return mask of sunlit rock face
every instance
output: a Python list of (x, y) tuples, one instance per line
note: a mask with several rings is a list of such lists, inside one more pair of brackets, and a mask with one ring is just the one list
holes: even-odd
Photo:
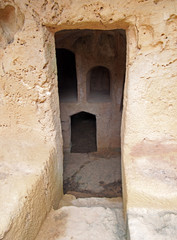
[[(116, 58), (121, 62), (122, 55), (117, 53), (113, 50), (119, 39), (110, 31), (124, 30), (126, 37), (126, 59), (124, 97), (120, 99), (122, 88), (114, 95), (117, 106), (122, 106), (122, 117), (118, 117), (120, 113), (119, 107), (107, 108), (108, 101), (104, 106), (110, 115), (110, 125), (105, 122), (108, 113), (98, 126), (106, 126), (107, 136), (101, 137), (105, 129), (97, 134), (97, 148), (112, 139), (111, 144), (116, 142), (116, 146), (121, 146), (121, 164), (122, 170), (124, 210), (129, 230), (130, 239), (137, 239), (139, 224), (142, 226), (141, 231), (148, 239), (152, 239), (145, 226), (149, 229), (153, 228), (155, 222), (159, 222), (160, 239), (170, 239), (176, 236), (176, 230), (173, 224), (176, 220), (177, 200), (176, 180), (177, 136), (177, 112), (176, 103), (177, 87), (176, 83), (177, 69), (177, 46), (176, 42), (177, 28), (177, 2), (172, 0), (135, 0), (89, 1), (67, 0), (61, 1), (32, 0), (0, 1), (0, 128), (1, 148), (0, 163), (3, 170), (0, 175), (2, 184), (0, 197), (2, 198), (0, 210), (2, 218), (0, 238), (17, 240), (34, 239), (41, 225), (52, 206), (57, 206), (63, 190), (63, 141), (69, 143), (62, 133), (60, 108), (65, 103), (59, 102), (55, 34), (68, 30), (97, 31), (103, 31), (96, 41), (88, 34), (79, 36), (72, 44), (72, 48), (76, 50), (76, 55), (82, 53), (84, 61), (96, 55), (96, 62), (86, 70), (86, 65), (82, 68), (76, 63), (76, 68), (81, 76), (86, 76), (89, 91), (79, 93), (77, 100), (84, 96), (87, 102), (92, 105), (94, 93), (105, 93), (107, 99), (112, 99), (111, 90), (113, 85), (109, 84), (108, 78), (112, 79), (112, 69), (120, 69), (116, 61), (110, 60)], [(71, 115), (83, 112), (99, 116), (98, 112), (91, 112), (90, 107), (74, 111)], [(92, 80), (101, 76), (100, 69), (104, 72), (105, 81), (103, 85), (99, 81), (95, 84)], [(18, 167), (11, 167), (7, 166), (10, 161), (18, 161)], [(100, 64), (99, 61), (109, 59), (109, 65)], [(167, 217), (168, 223), (167, 230), (163, 230), (164, 222)], [(64, 127), (67, 134), (69, 122)], [(17, 173), (6, 172), (9, 168)], [(121, 136), (118, 143), (117, 135)], [(119, 41), (124, 43), (124, 37)], [(93, 51), (93, 45), (98, 42)], [(24, 173), (26, 177), (20, 178)], [(6, 180), (10, 175), (10, 181)]]

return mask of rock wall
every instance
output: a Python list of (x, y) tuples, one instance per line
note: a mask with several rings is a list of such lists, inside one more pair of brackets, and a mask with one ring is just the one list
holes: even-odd
[(58, 175), (56, 153), (55, 149), (47, 144), (40, 138), (39, 134), (21, 135), (12, 136), (9, 131), (9, 137), (0, 137), (1, 150), (0, 161), (0, 214), (1, 218), (0, 225), (0, 239), (7, 240), (15, 239), (13, 240), (33, 239), (35, 238), (43, 221), (51, 209), (51, 205), (56, 208), (61, 194), (59, 196), (59, 187), (60, 183), (58, 180)]
[[(0, 2), (0, 29), (1, 33), (0, 46), (0, 109), (1, 113), (0, 124), (0, 134), (5, 138), (10, 135), (23, 134), (30, 135), (33, 131), (41, 136), (45, 142), (50, 142), (57, 151), (58, 157), (62, 150), (62, 140), (60, 128), (55, 51), (54, 33), (60, 30), (69, 29), (98, 29), (102, 30), (119, 29), (125, 29), (127, 36), (127, 52), (126, 75), (122, 129), (122, 171), (124, 186), (124, 206), (129, 220), (132, 216), (143, 208), (148, 209), (157, 209), (163, 212), (170, 211), (175, 213), (177, 206), (176, 174), (177, 116), (176, 100), (177, 88), (176, 82), (177, 70), (177, 60), (176, 56), (177, 50), (176, 38), (177, 32), (177, 2), (173, 0), (126, 0), (114, 1), (110, 0), (90, 1), (68, 0), (62, 1), (48, 0), (22, 0), (9, 0)], [(59, 179), (62, 183), (62, 157), (58, 158)], [(130, 239), (137, 239), (136, 235), (131, 235), (130, 229)], [(143, 227), (138, 231), (144, 232)]]

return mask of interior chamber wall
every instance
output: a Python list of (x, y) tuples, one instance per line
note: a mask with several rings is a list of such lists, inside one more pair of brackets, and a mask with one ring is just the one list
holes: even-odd
[[(120, 136), (121, 114), (121, 102), (123, 91), (123, 85), (125, 73), (126, 38), (124, 30), (112, 30), (108, 31), (94, 30), (63, 30), (55, 34), (58, 69), (58, 79), (60, 102), (61, 117), (64, 145), (64, 152), (70, 152), (72, 148), (71, 133), (71, 116), (83, 111), (96, 116), (96, 137), (97, 151), (102, 151), (105, 149), (120, 149)], [(73, 54), (74, 61), (70, 60), (69, 54), (64, 56), (58, 53), (66, 51)], [(62, 70), (61, 65), (65, 69), (68, 76), (63, 75), (66, 81), (62, 81)], [(74, 64), (74, 70), (71, 70)]]

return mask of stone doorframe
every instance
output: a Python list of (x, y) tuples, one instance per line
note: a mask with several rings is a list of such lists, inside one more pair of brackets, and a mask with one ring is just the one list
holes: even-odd
[[(104, 27), (102, 23), (96, 23), (95, 25), (86, 23), (82, 23), (82, 26), (77, 25), (65, 26), (67, 25), (51, 26), (46, 28), (47, 34), (44, 34), (44, 41), (49, 42), (45, 48), (46, 55), (49, 63), (48, 66), (48, 77), (50, 77), (52, 72), (54, 83), (56, 87), (53, 92), (52, 101), (55, 101), (55, 105), (50, 107), (55, 108), (53, 111), (58, 114), (53, 115), (53, 120), (55, 124), (55, 129), (57, 133), (56, 138), (56, 146), (60, 147), (63, 141), (62, 139), (60, 118), (59, 108), (59, 104), (56, 103), (59, 102), (58, 96), (57, 69), (55, 51), (55, 33), (59, 31), (64, 30), (79, 29), (85, 29), (96, 30), (94, 29), (101, 30), (105, 30), (122, 29), (126, 31), (126, 43), (127, 41), (126, 48), (126, 72), (125, 76), (124, 97), (124, 105), (122, 114), (121, 137), (121, 159), (122, 165), (121, 163), (122, 169), (122, 181), (123, 197), (125, 217), (126, 217), (127, 190), (126, 187), (126, 178), (124, 168), (125, 163), (124, 154), (124, 146), (125, 124), (125, 114), (127, 107), (127, 98), (128, 100), (127, 91), (127, 87), (129, 79), (128, 76), (129, 76), (130, 54), (132, 47), (134, 47), (137, 49), (136, 33), (136, 29), (134, 26), (130, 26), (126, 23), (118, 24), (113, 27), (111, 25)], [(63, 166), (63, 163), (60, 163), (59, 166)]]

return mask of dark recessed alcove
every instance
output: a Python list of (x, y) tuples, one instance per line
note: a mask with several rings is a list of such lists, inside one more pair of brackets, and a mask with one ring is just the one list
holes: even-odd
[(87, 97), (88, 101), (93, 102), (99, 102), (109, 101), (110, 99), (110, 73), (109, 69), (103, 66), (96, 66), (89, 70), (89, 71), (87, 74)]
[(80, 153), (84, 153), (93, 152), (97, 151), (96, 136), (96, 116), (92, 114), (85, 112), (81, 112), (71, 116), (71, 152)]
[(76, 69), (75, 54), (71, 51), (67, 49), (61, 48), (56, 48), (57, 65), (58, 73), (59, 96), (61, 102), (70, 102), (77, 101), (77, 82)]

